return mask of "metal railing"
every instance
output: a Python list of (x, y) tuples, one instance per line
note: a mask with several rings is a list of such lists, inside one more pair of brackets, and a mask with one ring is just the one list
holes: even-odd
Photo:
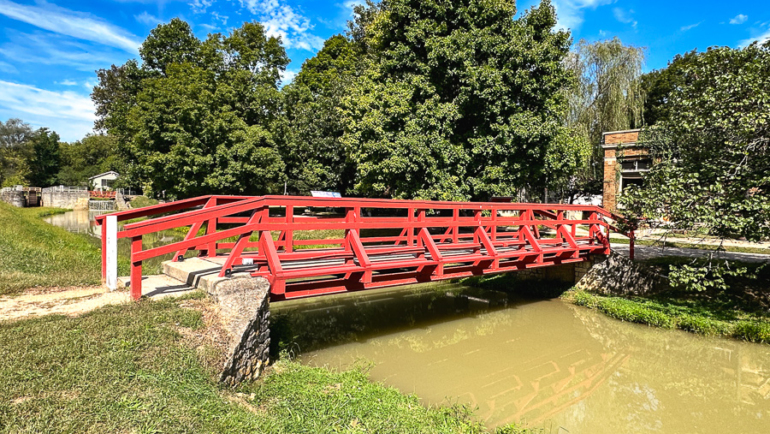
[[(609, 232), (616, 229), (608, 220), (619, 218), (597, 206), (558, 204), (414, 201), (352, 198), (323, 198), (280, 196), (249, 197), (237, 196), (205, 196), (111, 214), (117, 222), (146, 216), (155, 218), (127, 224), (115, 236), (131, 239), (131, 295), (136, 299), (141, 297), (142, 261), (172, 253), (174, 261), (181, 260), (189, 250), (197, 250), (200, 256), (213, 261), (222, 278), (239, 271), (265, 277), (271, 284), (271, 299), (276, 300), (505, 272), (588, 260), (588, 254), (609, 254)], [(184, 240), (145, 250), (141, 238), (149, 234), (181, 227), (190, 227)], [(106, 272), (106, 215), (97, 216), (97, 223), (102, 225), (103, 278)], [(303, 215), (307, 208), (328, 208), (339, 210), (336, 216)], [(332, 231), (333, 238), (316, 238), (319, 231)], [(568, 218), (567, 213), (581, 212), (581, 218)]]

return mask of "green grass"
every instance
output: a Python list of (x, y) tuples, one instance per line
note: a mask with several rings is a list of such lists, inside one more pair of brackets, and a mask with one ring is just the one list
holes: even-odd
[(99, 248), (82, 235), (73, 234), (44, 222), (41, 217), (61, 213), (68, 210), (40, 208), (15, 208), (0, 201), (0, 259), (0, 295), (15, 294), (24, 289), (37, 286), (44, 287), (94, 285), (99, 284), (101, 277), (101, 254)]
[[(52, 316), (0, 324), (0, 432), (61, 432), (84, 433), (122, 432), (153, 433), (245, 433), (482, 433), (485, 429), (464, 406), (424, 407), (417, 398), (368, 380), (365, 369), (338, 372), (305, 366), (289, 360), (279, 360), (262, 380), (243, 384), (235, 390), (224, 389), (216, 381), (216, 352), (204, 345), (194, 350), (182, 336), (205, 331), (200, 311), (180, 307), (176, 300), (160, 300), (105, 307), (78, 318)], [(499, 433), (526, 433), (522, 428), (500, 428)], [(188, 298), (202, 297), (200, 293)]]
[(615, 319), (665, 328), (675, 328), (704, 335), (732, 337), (758, 343), (770, 343), (770, 321), (767, 317), (748, 313), (739, 309), (725, 307), (721, 302), (696, 301), (683, 299), (659, 297), (658, 299), (647, 299), (639, 297), (626, 298), (595, 295), (584, 291), (570, 291), (562, 295), (564, 299), (578, 305), (598, 310)]

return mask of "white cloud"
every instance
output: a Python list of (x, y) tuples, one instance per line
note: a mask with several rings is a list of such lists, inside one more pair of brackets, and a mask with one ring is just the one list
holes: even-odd
[(296, 77), (297, 73), (297, 71), (287, 69), (287, 70), (282, 71), (280, 74), (281, 85), (284, 86), (292, 82), (295, 77)]
[(189, 3), (194, 13), (204, 13), (214, 2), (214, 0), (191, 0)]
[(580, 27), (584, 20), (584, 9), (596, 9), (597, 7), (613, 3), (615, 0), (554, 0), (553, 3), (557, 13), (557, 27), (561, 29), (576, 29)]
[(133, 53), (137, 52), (140, 42), (135, 36), (120, 28), (98, 18), (94, 18), (87, 14), (75, 12), (41, 1), (38, 6), (22, 5), (6, 0), (0, 0), (0, 13), (12, 19), (25, 22), (32, 25), (49, 31), (122, 49)]
[(622, 23), (627, 24), (631, 24), (636, 29), (638, 22), (632, 18), (634, 11), (632, 10), (627, 11), (621, 8), (613, 8), (613, 14), (616, 20)]
[(134, 18), (139, 22), (148, 25), (155, 25), (160, 23), (161, 21), (159, 18), (151, 14), (150, 14), (146, 11), (145, 10), (142, 14), (138, 15), (134, 15)]
[(310, 33), (313, 27), (308, 18), (294, 11), (292, 7), (282, 3), (278, 0), (239, 0), (241, 5), (255, 15), (264, 26), (267, 36), (280, 37), (285, 47), (313, 51), (323, 48), (324, 39)]
[(213, 20), (221, 22), (222, 25), (226, 25), (229, 18), (228, 16), (222, 15), (216, 12), (211, 12), (211, 17), (212, 15)]
[(747, 46), (754, 42), (759, 42), (761, 45), (765, 42), (770, 41), (770, 30), (769, 30), (755, 37), (745, 39), (739, 42), (739, 46), (742, 48)]
[(41, 89), (28, 85), (9, 82), (0, 80), (0, 117), (17, 117), (37, 127), (47, 127), (58, 133), (64, 141), (70, 141), (79, 140), (86, 134), (92, 131), (95, 117), (93, 104), (89, 97), (71, 91), (57, 92)]
[(0, 55), (16, 63), (31, 63), (39, 65), (64, 65), (80, 71), (92, 72), (97, 69), (105, 67), (113, 63), (121, 63), (126, 61), (126, 54), (121, 50), (99, 50), (86, 43), (81, 43), (59, 35), (42, 32), (29, 34), (8, 30), (9, 42), (0, 46)]
[(16, 68), (12, 65), (6, 62), (2, 61), (0, 61), (0, 71), (3, 72), (11, 74), (18, 72)]
[(684, 32), (685, 32), (699, 26), (702, 22), (699, 22), (697, 23), (681, 27), (680, 30)]
[(73, 80), (66, 79), (60, 82), (56, 82), (56, 84), (58, 84), (66, 86), (72, 86), (77, 85), (77, 82)]
[(742, 24), (747, 21), (748, 17), (747, 15), (742, 14), (738, 14), (738, 15), (731, 19), (729, 22), (734, 25)]

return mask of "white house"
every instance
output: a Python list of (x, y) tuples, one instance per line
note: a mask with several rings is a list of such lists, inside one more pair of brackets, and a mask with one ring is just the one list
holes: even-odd
[(89, 182), (93, 185), (94, 190), (99, 191), (107, 191), (112, 190), (112, 185), (115, 180), (119, 177), (118, 173), (114, 171), (107, 171), (109, 172), (102, 173), (89, 178)]

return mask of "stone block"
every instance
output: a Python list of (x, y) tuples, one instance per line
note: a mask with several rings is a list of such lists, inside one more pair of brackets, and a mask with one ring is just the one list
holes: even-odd
[(266, 279), (253, 277), (248, 273), (236, 273), (230, 278), (209, 278), (206, 290), (220, 307), (220, 315), (230, 338), (227, 357), (220, 376), (220, 381), (229, 385), (235, 385), (241, 382), (258, 378), (269, 361), (270, 336), (269, 331), (269, 284)]
[(636, 263), (624, 256), (613, 252), (607, 257), (595, 256), (596, 262), (580, 279), (576, 285), (576, 289), (583, 290), (605, 295), (649, 295), (668, 289), (668, 281), (643, 264)]

